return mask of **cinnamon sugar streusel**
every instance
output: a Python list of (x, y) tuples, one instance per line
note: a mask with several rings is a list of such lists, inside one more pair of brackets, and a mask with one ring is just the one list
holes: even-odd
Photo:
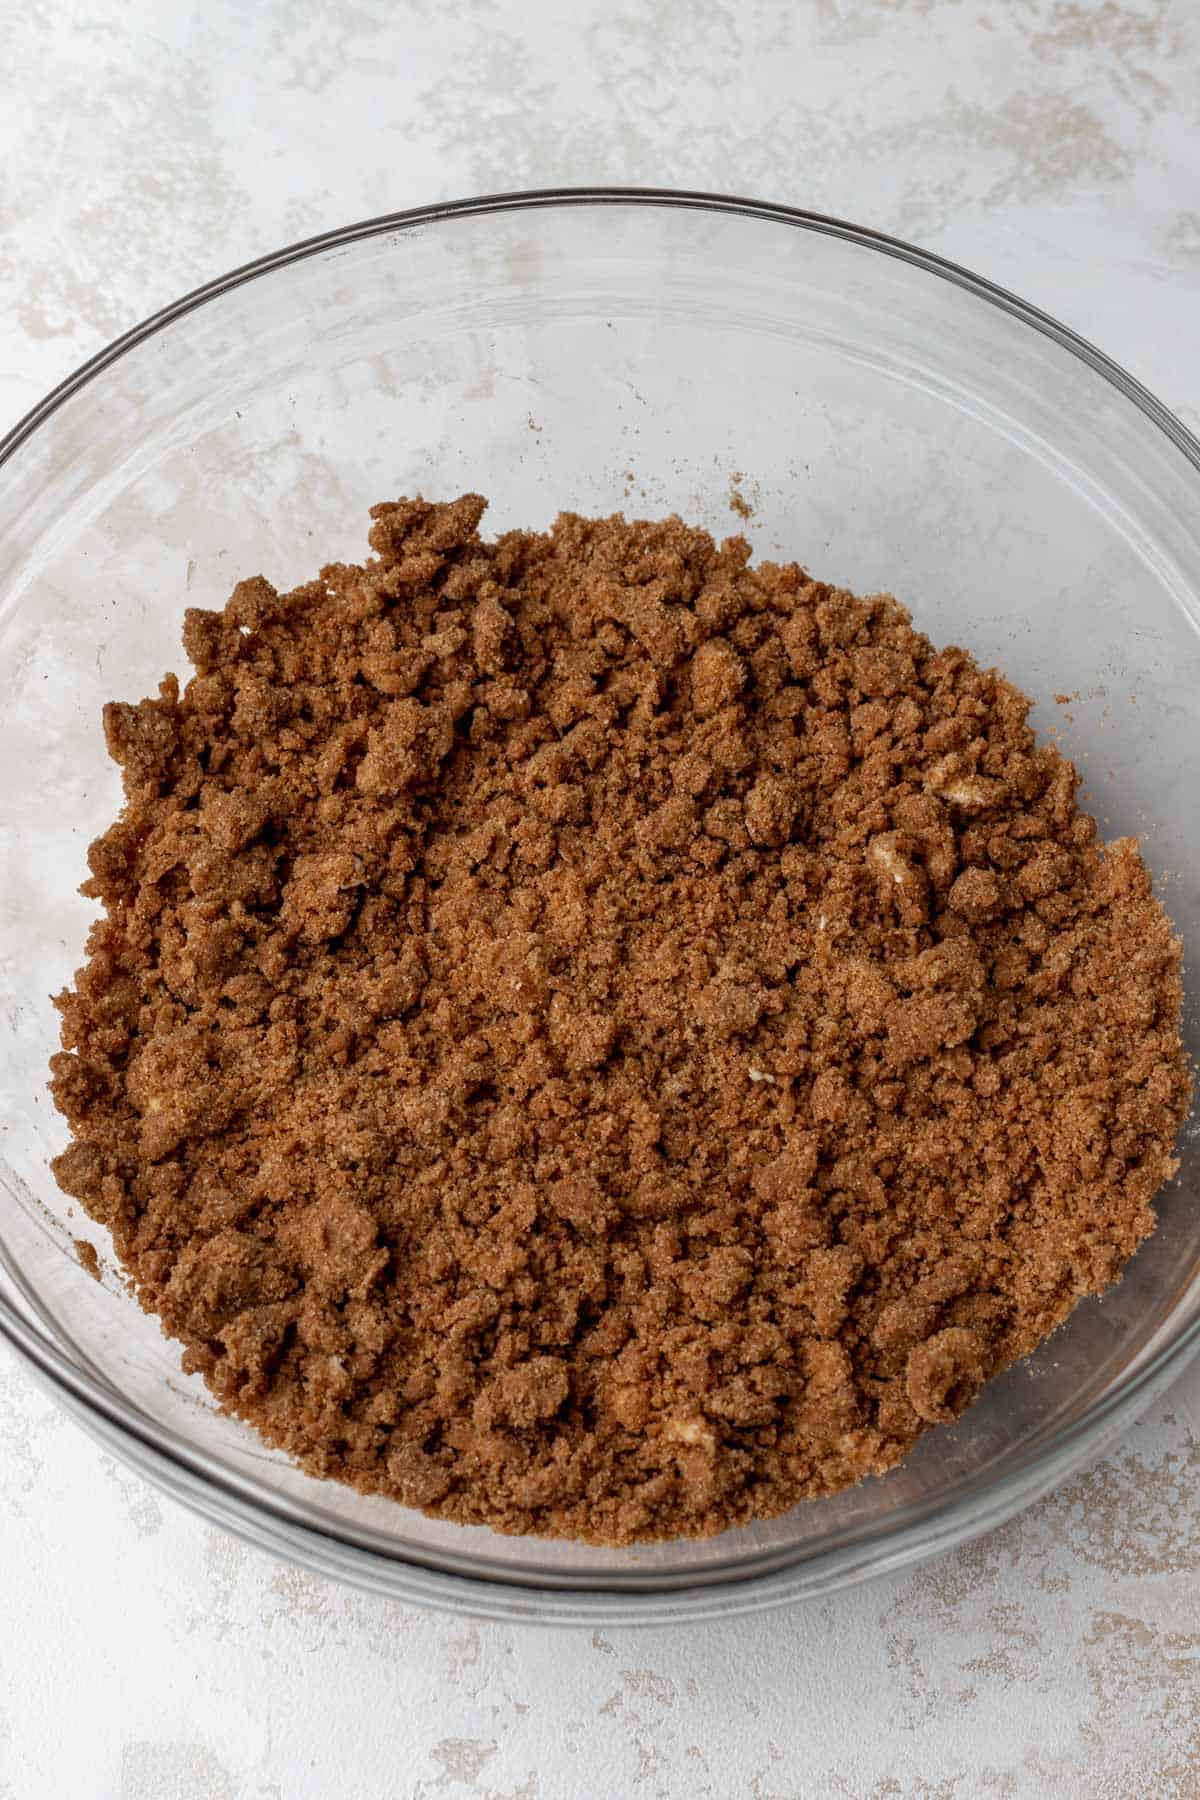
[(603, 1542), (715, 1532), (884, 1470), (1119, 1271), (1148, 1231), (1190, 1087), (1179, 1039), (1180, 953), (1132, 840), (1103, 845), (1075, 802), (1076, 770), (1026, 725), (1027, 699), (960, 649), (932, 647), (890, 596), (860, 599), (682, 524), (562, 517), (551, 532), (480, 539), (481, 498), (376, 506), (369, 560), (282, 595), (261, 578), (240, 583), (224, 611), (186, 614), (189, 685), (104, 711), (108, 749), (125, 774), (125, 811), (91, 849), (88, 893), (104, 905), (63, 1017), (53, 1088), (74, 1140), (54, 1166), (61, 1186), (107, 1226), (140, 1295), (223, 1403), (310, 1469), (460, 1521)]

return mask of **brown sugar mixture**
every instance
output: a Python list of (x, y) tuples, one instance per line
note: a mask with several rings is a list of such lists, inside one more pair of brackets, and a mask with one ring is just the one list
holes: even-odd
[(1152, 1224), (1190, 1087), (1179, 1036), (1180, 952), (1132, 840), (1103, 845), (1075, 802), (1076, 770), (1026, 725), (1027, 698), (958, 648), (934, 649), (890, 596), (859, 599), (680, 523), (561, 517), (550, 533), (479, 538), (483, 499), (378, 505), (365, 567), (333, 565), (293, 593), (245, 580), (222, 612), (188, 611), (183, 642), (196, 671), (184, 692), (105, 708), (107, 746), (125, 774), (125, 811), (90, 850), (86, 893), (104, 903), (74, 990), (65, 994), (52, 1090), (74, 1133), (55, 1174), (110, 1233), (138, 1292), (220, 1400), (308, 1469), (455, 1520), (605, 1543), (716, 1532), (883, 1471), (1120, 1270)]

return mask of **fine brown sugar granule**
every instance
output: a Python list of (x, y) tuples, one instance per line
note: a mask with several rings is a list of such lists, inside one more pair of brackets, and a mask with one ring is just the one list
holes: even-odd
[(1118, 1273), (1152, 1223), (1190, 1087), (1179, 1035), (1180, 953), (1133, 840), (1100, 846), (1069, 762), (1033, 737), (1023, 694), (958, 648), (934, 649), (890, 596), (860, 599), (680, 523), (561, 517), (550, 533), (479, 538), (482, 499), (378, 505), (365, 567), (333, 565), (292, 593), (244, 580), (222, 612), (188, 611), (183, 640), (196, 675), (103, 719), (127, 791), (123, 815), (91, 848), (85, 892), (105, 905), (63, 1015), (52, 1089), (74, 1135), (54, 1172), (111, 1235), (140, 1295), (222, 1402), (310, 1470), (462, 1522), (611, 1543), (718, 1531), (881, 1472)]

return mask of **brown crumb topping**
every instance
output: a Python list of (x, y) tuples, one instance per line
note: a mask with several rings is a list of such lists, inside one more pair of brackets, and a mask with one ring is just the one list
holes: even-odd
[(372, 557), (284, 594), (260, 578), (239, 583), (224, 611), (186, 614), (189, 684), (104, 710), (107, 745), (125, 775), (125, 810), (90, 850), (86, 892), (104, 904), (74, 989), (65, 993), (52, 1089), (74, 1135), (54, 1167), (60, 1185), (106, 1226), (139, 1294), (223, 1403), (311, 1470), (462, 1522), (611, 1543), (722, 1530), (883, 1471), (1119, 1271), (1148, 1231), (1190, 1089), (1179, 1035), (1180, 953), (1133, 840), (1100, 845), (1069, 761), (1033, 737), (1023, 694), (958, 648), (935, 649), (889, 595), (861, 599), (682, 524), (562, 516), (550, 533), (479, 537), (482, 499), (408, 500), (373, 508)]

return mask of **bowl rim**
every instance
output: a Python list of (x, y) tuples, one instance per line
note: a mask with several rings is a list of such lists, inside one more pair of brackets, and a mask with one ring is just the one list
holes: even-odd
[[(302, 1560), (323, 1574), (427, 1605), (514, 1621), (634, 1623), (729, 1615), (819, 1593), (929, 1554), (992, 1528), (1082, 1464), (1101, 1440), (1152, 1399), (1200, 1348), (1200, 1314), (1154, 1350), (1126, 1377), (1058, 1434), (1036, 1437), (998, 1478), (982, 1472), (949, 1498), (925, 1497), (901, 1507), (886, 1532), (874, 1527), (849, 1528), (821, 1549), (769, 1570), (714, 1571), (686, 1586), (625, 1585), (613, 1574), (541, 1584), (527, 1572), (465, 1573), (413, 1551), (383, 1552), (321, 1528), (281, 1495), (265, 1495), (252, 1480), (212, 1468), (206, 1456), (183, 1443), (165, 1443), (153, 1423), (73, 1361), (0, 1291), (0, 1335), (63, 1403), (68, 1413), (109, 1447), (126, 1446), (136, 1467), (184, 1502), (261, 1547)], [(437, 223), (493, 213), (576, 207), (654, 207), (728, 214), (830, 237), (897, 259), (965, 291), (1051, 339), (1107, 382), (1157, 426), (1200, 476), (1200, 440), (1134, 376), (1079, 334), (997, 283), (900, 238), (823, 213), (734, 195), (658, 187), (570, 186), (500, 192), (384, 213), (293, 242), (202, 284), (137, 323), (73, 370), (0, 437), (0, 470), (62, 405), (124, 355), (215, 298), (293, 263), (363, 240)], [(859, 1552), (855, 1565), (821, 1579), (821, 1567), (848, 1550)], [(0, 1241), (3, 1263), (36, 1311), (35, 1302)], [(382, 1585), (355, 1563), (362, 1557), (390, 1572)], [(284, 1545), (271, 1535), (270, 1525), (287, 1536)]]

